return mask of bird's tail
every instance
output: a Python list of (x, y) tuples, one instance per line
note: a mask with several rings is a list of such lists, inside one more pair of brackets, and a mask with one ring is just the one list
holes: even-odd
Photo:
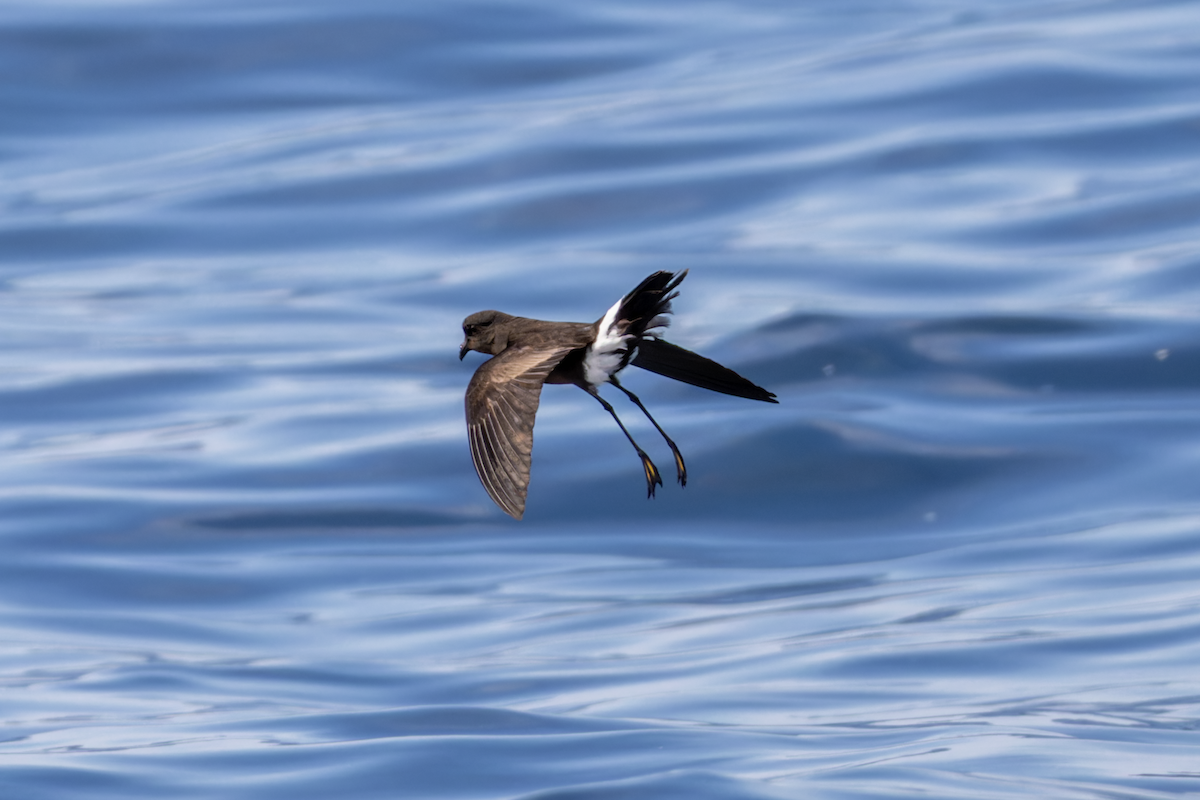
[(669, 323), (668, 315), (672, 313), (671, 302), (679, 294), (675, 290), (688, 273), (686, 269), (678, 273), (659, 271), (652, 274), (623, 298), (615, 318), (628, 322), (623, 332), (627, 335), (635, 335), (639, 340), (649, 332), (651, 337), (656, 337), (658, 329), (665, 328)]

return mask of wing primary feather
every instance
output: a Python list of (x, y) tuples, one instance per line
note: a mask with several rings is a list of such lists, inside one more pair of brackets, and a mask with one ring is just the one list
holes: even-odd
[(482, 467), (480, 474), (486, 489), (495, 502), (507, 513), (519, 519), (523, 512), (523, 505), (513, 494), (500, 471), (501, 465), (495, 454), (494, 445), (483, 425), (478, 429), (478, 438), (481, 449), (480, 463)]
[(485, 362), (476, 371), (467, 390), (466, 409), (471, 455), (478, 475), (487, 492), (502, 510), (519, 520), (523, 515), (530, 474), (534, 422), (544, 381), (557, 364), (572, 350), (585, 345), (594, 328), (586, 325), (571, 325), (570, 332), (576, 338), (561, 346), (541, 349), (519, 345), (508, 349)]
[(508, 513), (512, 513), (512, 499), (501, 470), (501, 466), (495, 451), (495, 446), (488, 432), (486, 419), (479, 429), (479, 434), (486, 477), (485, 485), (493, 499)]
[(520, 456), (511, 444), (506, 436), (499, 434), (496, 430), (499, 426), (495, 419), (489, 416), (485, 421), (487, 440), (491, 448), (497, 469), (498, 476), (506, 479), (506, 494), (510, 495), (521, 490), (525, 482), (518, 462)]
[(502, 456), (500, 449), (501, 445), (497, 440), (493, 427), (493, 420), (489, 417), (485, 417), (483, 427), (483, 437), (490, 468), (494, 478), (497, 492), (507, 498), (511, 498), (514, 476), (510, 470), (506, 458)]
[(721, 393), (767, 402), (776, 403), (775, 395), (716, 362), (661, 339), (644, 339), (639, 345), (637, 353), (631, 361), (633, 365), (679, 381)]
[(491, 457), (488, 452), (482, 424), (472, 428), (472, 440), (475, 446), (474, 451), (476, 467), (482, 481), (489, 494), (500, 503), (498, 487)]

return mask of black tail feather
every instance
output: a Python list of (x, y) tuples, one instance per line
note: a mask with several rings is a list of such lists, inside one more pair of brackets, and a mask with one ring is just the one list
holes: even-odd
[(735, 396), (777, 404), (775, 395), (716, 362), (661, 339), (644, 339), (638, 346), (637, 352), (631, 363), (636, 366), (676, 380), (710, 390)]
[(624, 332), (641, 337), (647, 329), (667, 325), (665, 316), (671, 313), (671, 301), (678, 296), (678, 292), (673, 291), (687, 275), (687, 270), (677, 273), (662, 271), (655, 272), (624, 297), (618, 315), (618, 319), (628, 321)]

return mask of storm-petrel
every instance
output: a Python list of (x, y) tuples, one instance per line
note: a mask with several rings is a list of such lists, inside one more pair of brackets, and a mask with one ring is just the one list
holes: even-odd
[(775, 395), (718, 363), (658, 338), (667, 326), (676, 289), (688, 272), (656, 272), (616, 303), (595, 323), (552, 322), (512, 316), (495, 310), (480, 311), (467, 317), (462, 325), (465, 338), (460, 349), (460, 360), (471, 350), (495, 356), (478, 367), (466, 391), (465, 404), (469, 443), (475, 468), (486, 490), (501, 509), (518, 521), (523, 516), (529, 479), (535, 417), (543, 384), (573, 384), (590, 393), (612, 416), (641, 459), (650, 498), (662, 481), (659, 471), (621, 422), (612, 406), (597, 393), (606, 382), (618, 387), (643, 412), (668, 444), (675, 459), (679, 483), (686, 486), (686, 466), (677, 446), (653, 418), (638, 397), (620, 384), (616, 375), (629, 364), (696, 386), (739, 397), (775, 403)]

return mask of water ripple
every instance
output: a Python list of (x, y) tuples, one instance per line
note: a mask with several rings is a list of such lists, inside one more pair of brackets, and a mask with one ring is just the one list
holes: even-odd
[[(1128, 8), (1102, 2), (711, 4), (688, 10), (616, 0), (570, 9), (530, 0), (496, 3), (90, 3), (10, 2), (0, 37), (0, 124), (0, 531), (0, 682), (4, 687), (0, 796), (18, 798), (526, 798), (1173, 797), (1197, 791), (1200, 630), (1196, 301), (1200, 52), (1194, 3), (1161, 1)], [(670, 335), (779, 393), (778, 407), (708, 394), (643, 373), (626, 378), (687, 454), (690, 479), (647, 502), (635, 455), (594, 402), (569, 386), (543, 392), (526, 521), (509, 522), (477, 486), (464, 441), (460, 394), (477, 360), (455, 360), (462, 316), (488, 306), (540, 318), (592, 320), (652, 269), (690, 269)], [(670, 457), (650, 424), (627, 413), (630, 428), (656, 460)]]

